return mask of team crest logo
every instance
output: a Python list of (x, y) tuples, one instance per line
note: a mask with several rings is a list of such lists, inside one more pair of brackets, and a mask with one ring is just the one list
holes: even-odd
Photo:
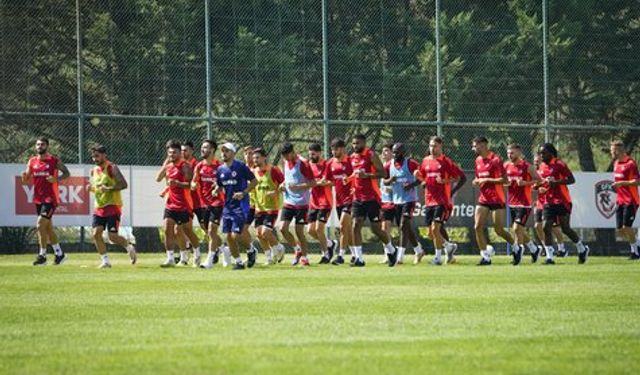
[(595, 183), (595, 200), (596, 206), (601, 215), (608, 219), (612, 217), (616, 210), (616, 193), (612, 186), (613, 181), (607, 180), (603, 180)]
[(236, 177), (237, 176), (237, 172), (236, 171), (232, 171), (231, 175), (233, 176), (231, 177)]

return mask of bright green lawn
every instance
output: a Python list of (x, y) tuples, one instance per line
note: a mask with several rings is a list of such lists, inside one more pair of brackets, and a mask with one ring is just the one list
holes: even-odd
[(507, 257), (498, 257), (493, 266), (486, 268), (475, 267), (476, 257), (461, 257), (458, 265), (434, 267), (425, 262), (419, 266), (403, 265), (393, 269), (377, 264), (379, 258), (369, 256), (367, 268), (354, 269), (344, 266), (314, 266), (309, 269), (293, 269), (288, 265), (231, 272), (218, 266), (209, 271), (187, 268), (159, 269), (162, 255), (144, 255), (138, 266), (127, 265), (124, 253), (113, 255), (114, 269), (97, 270), (97, 255), (70, 254), (70, 260), (61, 267), (31, 267), (32, 256), (0, 256), (0, 373), (39, 374), (151, 374), (272, 373), (367, 373), (435, 373), (640, 373), (640, 263), (620, 258), (591, 258), (587, 264), (579, 267), (575, 257), (559, 260), (556, 266), (531, 265), (511, 266)]

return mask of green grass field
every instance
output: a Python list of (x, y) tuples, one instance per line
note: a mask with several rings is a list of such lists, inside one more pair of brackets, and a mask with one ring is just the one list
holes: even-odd
[(560, 259), (557, 266), (530, 265), (510, 266), (508, 257), (498, 257), (493, 267), (475, 267), (476, 257), (461, 257), (457, 265), (434, 267), (425, 262), (419, 266), (405, 265), (392, 269), (376, 263), (381, 258), (369, 256), (366, 269), (320, 265), (305, 270), (285, 265), (241, 271), (225, 270), (219, 265), (208, 271), (189, 268), (159, 269), (163, 254), (144, 255), (137, 267), (128, 265), (124, 254), (112, 254), (113, 269), (98, 271), (96, 254), (70, 254), (70, 260), (61, 267), (32, 267), (32, 256), (0, 256), (0, 373), (9, 374), (155, 374), (300, 373), (312, 374), (391, 373), (640, 373), (640, 263), (620, 258), (591, 258), (586, 266), (578, 266), (575, 257)]

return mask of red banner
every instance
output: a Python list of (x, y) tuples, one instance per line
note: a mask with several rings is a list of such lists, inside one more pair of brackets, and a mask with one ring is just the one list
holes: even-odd
[[(55, 211), (56, 215), (85, 215), (89, 214), (90, 208), (90, 197), (87, 188), (89, 181), (89, 177), (84, 177), (72, 176), (60, 182), (58, 186), (60, 199), (60, 204)], [(15, 210), (16, 215), (35, 215), (35, 207), (33, 201), (33, 185), (22, 185), (20, 176), (15, 176)]]

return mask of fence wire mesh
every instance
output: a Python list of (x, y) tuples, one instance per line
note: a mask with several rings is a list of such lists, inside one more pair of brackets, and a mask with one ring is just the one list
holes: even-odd
[[(637, 144), (640, 134), (640, 4), (635, 1), (602, 2), (598, 1), (516, 0), (505, 2), (433, 0), (363, 0), (359, 1), (315, 0), (105, 0), (27, 2), (0, 0), (0, 162), (26, 162), (36, 136), (50, 137), (53, 149), (66, 163), (90, 162), (86, 149), (95, 142), (105, 144), (114, 160), (121, 164), (156, 165), (162, 163), (164, 143), (169, 139), (200, 141), (206, 137), (266, 148), (273, 160), (278, 161), (277, 149), (285, 141), (292, 141), (304, 154), (309, 144), (364, 132), (376, 151), (387, 141), (403, 141), (417, 160), (426, 154), (428, 136), (439, 134), (445, 138), (445, 151), (466, 169), (473, 168), (472, 137), (482, 134), (490, 139), (491, 147), (504, 157), (507, 143), (521, 143), (529, 160), (541, 142), (548, 138), (575, 171), (608, 171), (611, 165), (607, 147), (612, 138), (623, 138), (634, 158), (640, 156)], [(545, 45), (544, 30), (549, 30)]]

